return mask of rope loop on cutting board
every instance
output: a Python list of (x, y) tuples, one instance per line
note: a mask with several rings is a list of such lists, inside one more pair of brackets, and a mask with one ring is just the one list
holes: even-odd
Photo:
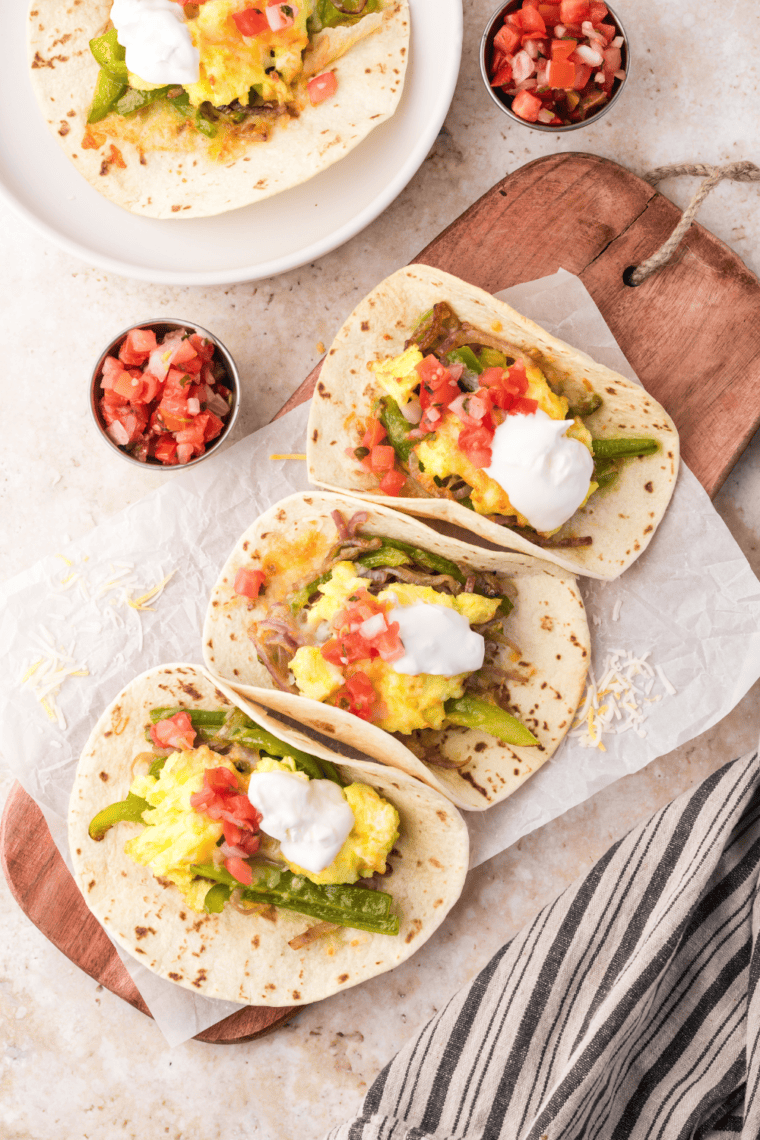
[(750, 161), (740, 161), (721, 166), (692, 163), (676, 164), (656, 168), (644, 176), (644, 180), (653, 186), (666, 178), (684, 175), (702, 176), (704, 180), (684, 212), (678, 224), (666, 242), (648, 259), (626, 273), (626, 282), (636, 287), (669, 261), (693, 222), (702, 203), (715, 186), (725, 179), (742, 182), (760, 181), (760, 168)]

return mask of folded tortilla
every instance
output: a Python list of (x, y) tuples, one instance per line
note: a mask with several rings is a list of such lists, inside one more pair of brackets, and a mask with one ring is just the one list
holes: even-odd
[[(83, 5), (62, 5), (54, 0), (32, 0), (28, 42), (32, 82), (48, 126), (71, 161), (92, 186), (116, 204), (132, 212), (152, 218), (188, 218), (215, 215), (262, 200), (304, 182), (341, 159), (396, 110), (402, 91), (409, 49), (409, 0), (386, 0), (382, 13), (365, 17), (376, 30), (354, 44), (328, 68), (335, 71), (339, 85), (335, 95), (314, 107), (307, 101), (297, 118), (282, 117), (267, 141), (251, 141), (239, 155), (219, 161), (209, 157), (208, 139), (178, 120), (161, 139), (162, 149), (140, 145), (132, 117), (117, 122), (115, 115), (88, 128), (87, 119), (99, 70), (88, 43), (107, 29), (112, 0), (87, 0)], [(354, 29), (340, 26), (319, 33), (319, 57), (331, 58), (342, 50)], [(104, 138), (106, 121), (117, 134)]]
[[(454, 524), (498, 546), (533, 554), (577, 573), (600, 579), (615, 579), (646, 549), (667, 507), (675, 485), (679, 460), (679, 442), (676, 427), (663, 408), (641, 387), (555, 337), (486, 292), (448, 274), (419, 264), (403, 268), (379, 284), (354, 310), (337, 335), (325, 359), (312, 403), (307, 438), (309, 480), (320, 486), (359, 495), (417, 515)], [(656, 437), (661, 447), (655, 454), (625, 461), (615, 484), (595, 493), (560, 529), (553, 539), (592, 537), (591, 545), (566, 548), (541, 547), (519, 532), (500, 525), (451, 499), (424, 497), (389, 497), (378, 492), (378, 478), (367, 472), (350, 452), (360, 443), (376, 397), (385, 394), (368, 368), (368, 363), (400, 355), (420, 316), (441, 300), (449, 303), (460, 319), (531, 356), (539, 366), (561, 376), (570, 390), (584, 396), (590, 387), (604, 400), (600, 409), (584, 420), (594, 437)]]
[[(214, 682), (200, 666), (175, 664), (156, 667), (131, 681), (99, 718), (80, 759), (70, 803), (69, 840), (76, 881), (89, 907), (109, 934), (144, 966), (186, 988), (205, 995), (254, 1005), (289, 1006), (316, 1001), (384, 972), (410, 957), (436, 930), (461, 893), (468, 864), (468, 833), (460, 814), (444, 797), (395, 769), (363, 761), (349, 761), (266, 718), (227, 687)], [(342, 927), (296, 951), (287, 944), (317, 921), (279, 907), (273, 917), (240, 913), (228, 904), (220, 914), (198, 914), (188, 909), (176, 887), (161, 884), (146, 867), (138, 865), (124, 853), (125, 842), (141, 830), (142, 824), (123, 822), (111, 828), (98, 843), (88, 837), (89, 822), (103, 808), (126, 797), (133, 778), (131, 767), (135, 755), (146, 750), (144, 731), (153, 707), (229, 708), (234, 705), (282, 739), (339, 764), (346, 780), (367, 783), (398, 809), (401, 828), (384, 890), (393, 896), (392, 912), (400, 916), (400, 933), (395, 937)]]
[[(210, 671), (252, 701), (292, 718), (307, 729), (396, 767), (436, 788), (461, 808), (482, 811), (510, 795), (553, 754), (570, 727), (583, 690), (590, 656), (589, 632), (584, 606), (573, 575), (554, 565), (523, 555), (501, 551), (491, 552), (438, 533), (416, 519), (377, 504), (317, 491), (290, 496), (272, 507), (243, 534), (228, 559), (211, 596), (203, 633), (204, 660)], [(338, 536), (331, 512), (338, 509), (348, 521), (358, 510), (368, 513), (361, 532), (398, 539), (478, 570), (497, 572), (516, 603), (505, 624), (509, 638), (521, 652), (516, 666), (526, 680), (508, 686), (513, 712), (539, 739), (538, 747), (509, 747), (484, 732), (452, 726), (435, 733), (435, 747), (445, 763), (467, 762), (462, 768), (433, 766), (416, 757), (400, 735), (390, 734), (344, 710), (275, 688), (248, 635), (253, 622), (262, 620), (270, 605), (291, 595), (293, 586), (319, 575), (321, 564)], [(240, 568), (261, 569), (267, 579), (263, 595), (255, 601), (234, 593), (235, 576)]]

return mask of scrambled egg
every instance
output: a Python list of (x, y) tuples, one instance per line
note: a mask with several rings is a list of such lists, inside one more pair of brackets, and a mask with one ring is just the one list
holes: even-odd
[[(191, 909), (202, 912), (205, 896), (211, 885), (207, 880), (196, 880), (188, 869), (189, 865), (210, 862), (215, 847), (223, 831), (223, 824), (195, 811), (190, 804), (190, 796), (203, 789), (205, 768), (222, 767), (235, 771), (233, 764), (226, 758), (203, 746), (197, 749), (170, 754), (157, 778), (149, 775), (136, 777), (129, 791), (149, 801), (153, 810), (144, 812), (145, 830), (125, 844), (125, 853), (137, 863), (148, 867), (156, 876), (174, 883), (182, 893)], [(246, 781), (236, 772), (239, 780)]]
[(200, 73), (198, 83), (184, 85), (192, 105), (197, 108), (206, 100), (217, 106), (227, 105), (237, 99), (244, 105), (249, 104), (249, 92), (252, 87), (267, 101), (287, 102), (293, 97), (289, 86), (302, 70), (302, 53), (309, 43), (306, 23), (312, 6), (302, 2), (292, 10), (297, 12), (294, 22), (290, 27), (276, 31), (265, 31), (253, 37), (243, 37), (231, 17), (248, 7), (239, 0), (207, 0), (200, 7), (196, 18), (187, 21), (193, 43), (200, 53)]
[[(236, 771), (228, 759), (204, 746), (197, 749), (170, 754), (158, 777), (140, 776), (133, 781), (130, 791), (148, 801), (153, 809), (143, 813), (144, 830), (125, 844), (125, 853), (137, 863), (149, 867), (153, 874), (176, 885), (192, 910), (203, 913), (205, 896), (213, 884), (207, 880), (194, 878), (188, 866), (211, 862), (214, 849), (223, 833), (223, 824), (192, 808), (189, 797), (203, 788), (205, 768), (224, 767)], [(385, 872), (387, 856), (399, 835), (398, 811), (370, 786), (355, 783), (341, 790), (354, 814), (354, 826), (334, 861), (317, 875), (288, 862), (289, 869), (319, 884), (342, 884)], [(293, 771), (307, 781), (309, 776), (297, 771), (294, 762), (288, 758), (281, 762), (269, 757), (261, 757), (256, 771)], [(235, 772), (242, 789), (248, 784), (248, 777)]]
[[(354, 825), (334, 861), (319, 873), (312, 873), (289, 861), (290, 870), (322, 885), (355, 883), (358, 879), (385, 873), (387, 857), (399, 835), (399, 815), (394, 806), (386, 801), (369, 785), (354, 782), (341, 790), (354, 815)], [(264, 756), (257, 766), (257, 772), (277, 771), (294, 772), (306, 781), (310, 778), (304, 773), (297, 772), (293, 763), (287, 759), (283, 762)]]
[[(514, 508), (505, 490), (481, 468), (476, 467), (458, 447), (458, 438), (463, 424), (453, 412), (445, 412), (437, 430), (431, 438), (421, 441), (414, 450), (424, 470), (414, 477), (433, 495), (440, 495), (440, 491), (433, 478), (445, 479), (454, 473), (472, 487), (471, 502), (479, 514), (516, 515), (518, 526), (530, 526), (529, 521)], [(398, 357), (373, 364), (372, 369), (380, 386), (402, 407), (412, 399), (419, 377), (415, 369), (423, 357), (417, 348), (410, 348)], [(526, 359), (525, 364), (529, 385), (526, 397), (537, 401), (538, 407), (553, 419), (563, 420), (567, 417), (569, 405), (566, 398), (555, 395), (538, 367)], [(567, 431), (567, 436), (578, 440), (592, 451), (592, 436), (578, 417)], [(584, 504), (597, 487), (597, 483), (591, 482)]]
[[(380, 657), (356, 665), (370, 680), (384, 707), (384, 715), (372, 722), (387, 731), (408, 734), (416, 729), (441, 728), (445, 718), (445, 700), (463, 696), (467, 672), (452, 677), (423, 674), (415, 676), (398, 673)], [(404, 606), (424, 602), (448, 607), (462, 614), (472, 626), (493, 619), (501, 600), (468, 593), (452, 596), (437, 592), (433, 588), (403, 583), (395, 583), (378, 594), (378, 600)], [(291, 670), (301, 693), (316, 700), (327, 701), (343, 686), (345, 678), (340, 669), (325, 661), (317, 644), (299, 648), (291, 662)], [(308, 612), (307, 627), (313, 633), (322, 622), (332, 620), (352, 594), (367, 587), (367, 580), (357, 576), (353, 562), (345, 561), (332, 567), (332, 578), (321, 587), (322, 595)]]

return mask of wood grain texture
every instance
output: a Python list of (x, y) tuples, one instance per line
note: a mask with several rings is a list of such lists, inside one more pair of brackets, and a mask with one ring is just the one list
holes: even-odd
[[(573, 153), (537, 159), (504, 178), (436, 238), (413, 260), (447, 271), (491, 292), (567, 269), (581, 277), (634, 369), (651, 394), (665, 406), (679, 428), (683, 458), (712, 497), (717, 491), (760, 423), (760, 282), (725, 244), (698, 224), (692, 226), (671, 262), (636, 289), (625, 285), (623, 271), (654, 253), (676, 226), (681, 210), (642, 180), (617, 164), (591, 154)], [(0, 860), (14, 896), (27, 915), (64, 954), (107, 988), (146, 1014), (147, 1008), (102, 929), (87, 908), (54, 845), (42, 813), (17, 783), (7, 802), (0, 829)], [(245, 1009), (197, 1036), (201, 1041), (232, 1042), (262, 1035), (288, 1020), (297, 1010)], [(320, 361), (277, 415), (283, 415), (312, 396), (322, 365)]]
[[(27, 916), (62, 953), (103, 986), (149, 1017), (150, 1012), (100, 924), (87, 907), (81, 894), (55, 846), (41, 810), (16, 781), (8, 797), (0, 824), (0, 862), (12, 894)], [(295, 1015), (297, 1008), (246, 1007), (199, 1034), (194, 1039), (210, 1043), (226, 1044), (249, 1040), (272, 1031)]]
[[(505, 177), (427, 246), (414, 260), (449, 272), (493, 293), (565, 269), (581, 277), (626, 356), (649, 392), (668, 410), (680, 432), (682, 457), (713, 498), (760, 423), (760, 282), (725, 244), (698, 224), (693, 225), (671, 261), (636, 289), (625, 285), (623, 271), (652, 254), (674, 229), (682, 213), (674, 204), (624, 167), (593, 154), (573, 153), (537, 159)], [(290, 410), (312, 395), (321, 361), (282, 410)]]

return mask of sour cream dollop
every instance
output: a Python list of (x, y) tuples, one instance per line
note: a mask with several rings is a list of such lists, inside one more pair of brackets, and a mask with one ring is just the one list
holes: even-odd
[(540, 409), (533, 413), (510, 415), (496, 428), (492, 445), (492, 463), (485, 471), (506, 491), (512, 504), (537, 531), (545, 533), (556, 529), (569, 519), (585, 499), (593, 471), (593, 459), (587, 447), (565, 434), (574, 421), (553, 419)]
[(249, 799), (262, 815), (260, 830), (280, 841), (282, 853), (287, 860), (313, 873), (321, 872), (335, 859), (354, 825), (354, 815), (336, 783), (326, 779), (307, 781), (295, 774), (286, 772), (254, 772), (251, 777), (248, 792)]
[(184, 20), (181, 5), (173, 0), (114, 0), (111, 11), (111, 19), (117, 30), (117, 40), (126, 50), (127, 69), (146, 82), (157, 84), (192, 84), (199, 80), (199, 53), (193, 44), (189, 30)]
[(388, 615), (388, 623), (399, 622), (399, 634), (405, 650), (404, 656), (392, 663), (390, 667), (398, 673), (409, 675), (428, 674), (442, 676), (453, 676), (467, 672), (474, 672), (482, 666), (485, 652), (485, 642), (483, 636), (472, 630), (466, 618), (455, 610), (437, 604), (421, 602), (408, 606), (394, 607)]

